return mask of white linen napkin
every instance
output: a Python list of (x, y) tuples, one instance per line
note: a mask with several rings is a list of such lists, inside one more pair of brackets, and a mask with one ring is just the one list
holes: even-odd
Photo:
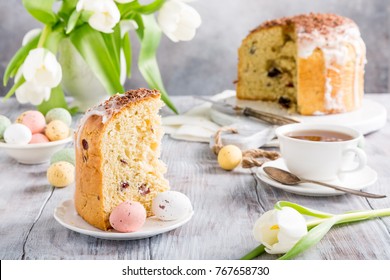
[[(239, 134), (222, 133), (222, 139), (223, 145), (232, 144), (236, 145), (241, 149), (246, 149), (257, 148), (269, 142), (274, 136), (274, 127), (270, 125), (266, 124), (246, 118), (235, 119), (234, 117), (230, 116), (224, 118), (220, 113), (211, 109), (212, 103), (206, 102), (191, 109), (185, 113), (180, 115), (170, 116), (162, 118), (163, 126), (166, 134), (175, 139), (182, 140), (209, 143), (212, 147), (214, 144), (214, 136), (216, 132), (222, 125), (236, 128)], [(226, 90), (214, 96), (209, 99), (216, 101), (225, 99), (236, 95), (234, 90)]]

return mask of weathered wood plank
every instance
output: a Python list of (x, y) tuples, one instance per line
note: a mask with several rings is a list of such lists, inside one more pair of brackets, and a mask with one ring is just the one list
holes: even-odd
[[(1, 193), (0, 200), (0, 216), (1, 220), (0, 233), (0, 259), (20, 259), (24, 257), (25, 253), (25, 243), (35, 222), (39, 217), (41, 208), (49, 197), (51, 193), (51, 188), (46, 185), (45, 173), (47, 168), (47, 165), (36, 165), (32, 166), (20, 164), (6, 155), (4, 151), (0, 149), (0, 189)], [(14, 120), (23, 109), (15, 100), (11, 100), (4, 104), (0, 104), (0, 114), (3, 114)]]
[[(46, 165), (29, 166), (17, 164), (2, 153), (0, 156), (0, 190), (2, 194), (0, 201), (0, 218), (2, 222), (0, 228), (0, 258), (5, 259), (192, 259), (237, 259), (258, 245), (251, 234), (253, 223), (262, 213), (272, 208), (276, 201), (287, 200), (317, 209), (336, 213), (356, 209), (378, 209), (390, 206), (390, 147), (387, 142), (390, 135), (390, 121), (385, 128), (380, 131), (367, 136), (366, 150), (369, 156), (369, 165), (379, 173), (378, 182), (367, 188), (367, 191), (387, 194), (389, 198), (377, 200), (361, 198), (349, 195), (315, 198), (296, 195), (284, 192), (262, 183), (248, 170), (239, 169), (232, 172), (227, 172), (220, 169), (213, 155), (206, 144), (172, 140), (168, 136), (164, 136), (162, 158), (168, 165), (167, 176), (173, 189), (186, 193), (192, 201), (195, 211), (193, 219), (186, 225), (173, 231), (150, 238), (136, 241), (116, 241), (100, 240), (67, 230), (57, 223), (53, 217), (54, 208), (62, 201), (73, 197), (74, 185), (59, 190), (51, 188), (45, 178)], [(317, 245), (297, 258), (302, 259), (390, 259), (390, 218), (383, 218), (335, 228)], [(200, 102), (190, 97), (175, 97), (174, 101), (183, 112)], [(15, 116), (24, 109), (12, 103), (0, 104), (0, 113)], [(390, 94), (369, 96), (386, 106), (390, 112)], [(259, 259), (274, 259), (274, 256), (264, 254)]]

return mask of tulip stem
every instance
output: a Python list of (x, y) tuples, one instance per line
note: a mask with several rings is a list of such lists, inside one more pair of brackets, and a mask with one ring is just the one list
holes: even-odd
[(48, 35), (51, 31), (51, 26), (47, 25), (45, 25), (40, 36), (38, 43), (37, 48), (42, 48), (44, 45)]
[(239, 259), (242, 260), (251, 260), (265, 252), (265, 246), (262, 244), (257, 247), (241, 258)]
[[(365, 220), (372, 218), (388, 216), (390, 216), (390, 208), (387, 208), (383, 209), (365, 211), (361, 211), (353, 212), (337, 215), (334, 215), (340, 218), (338, 222), (335, 223), (336, 225), (351, 222), (355, 222)], [(310, 229), (327, 220), (327, 218), (323, 219), (318, 219), (311, 221), (307, 222), (307, 226), (309, 230)]]

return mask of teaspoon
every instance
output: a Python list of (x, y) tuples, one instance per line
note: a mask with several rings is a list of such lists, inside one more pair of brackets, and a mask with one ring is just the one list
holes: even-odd
[(385, 198), (387, 195), (379, 195), (356, 190), (326, 183), (318, 181), (311, 180), (299, 178), (299, 177), (287, 171), (278, 168), (272, 167), (264, 167), (263, 169), (266, 174), (274, 180), (280, 183), (287, 185), (295, 185), (303, 183), (312, 183), (320, 185), (331, 188), (348, 193), (360, 196), (372, 198)]

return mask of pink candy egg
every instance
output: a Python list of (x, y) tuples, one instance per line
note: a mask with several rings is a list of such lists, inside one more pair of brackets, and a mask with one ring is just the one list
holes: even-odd
[(144, 224), (146, 219), (146, 211), (143, 205), (137, 202), (131, 201), (125, 201), (114, 208), (109, 218), (110, 223), (112, 227), (116, 230), (120, 232), (132, 232), (136, 231), (141, 228)]
[(50, 142), (49, 140), (44, 134), (40, 133), (36, 133), (32, 135), (32, 138), (30, 142), (28, 143), (30, 144), (45, 143)]
[(46, 124), (46, 121), (44, 115), (38, 111), (26, 111), (19, 116), (15, 122), (20, 123), (26, 126), (30, 129), (33, 134), (43, 132), (45, 128)]

